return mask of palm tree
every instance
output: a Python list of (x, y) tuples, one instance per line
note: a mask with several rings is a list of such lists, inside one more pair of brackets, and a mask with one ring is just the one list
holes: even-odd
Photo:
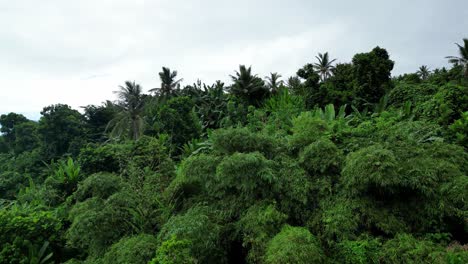
[(172, 95), (175, 91), (176, 90), (180, 89), (180, 82), (184, 80), (182, 79), (176, 79), (177, 75), (177, 71), (172, 71), (168, 68), (166, 67), (162, 67), (162, 72), (159, 72), (159, 76), (161, 81), (161, 87), (159, 88), (155, 88), (148, 90), (151, 92), (159, 92), (159, 94), (163, 96)]
[(136, 140), (143, 134), (144, 122), (142, 115), (144, 103), (141, 85), (134, 82), (126, 81), (124, 86), (119, 86), (119, 90), (113, 93), (116, 93), (119, 99), (117, 105), (119, 111), (113, 119), (109, 123), (106, 130), (112, 128), (110, 132), (111, 137), (121, 137), (125, 132), (131, 139)]
[(458, 46), (459, 50), (459, 57), (455, 56), (447, 56), (446, 58), (450, 60), (448, 61), (456, 66), (459, 65), (463, 67), (463, 73), (465, 78), (468, 78), (468, 40), (466, 37), (464, 40), (463, 38), (464, 46), (459, 45), (461, 44), (455, 43)]
[(276, 73), (270, 73), (270, 76), (265, 76), (265, 77), (267, 81), (267, 86), (273, 93), (277, 92), (278, 88), (283, 85), (283, 81), (279, 79), (282, 77), (280, 74)]
[(422, 80), (426, 80), (429, 76), (430, 72), (429, 68), (425, 65), (421, 65), (423, 66), (420, 66), (418, 72), (417, 70), (417, 74), (421, 77)]
[(230, 92), (234, 95), (244, 100), (251, 105), (259, 105), (260, 101), (265, 98), (268, 93), (268, 89), (265, 85), (263, 80), (256, 75), (253, 75), (251, 71), (251, 67), (246, 68), (244, 64), (239, 66), (239, 71), (235, 71), (235, 75), (230, 76), (234, 83), (230, 88)]
[(322, 81), (324, 81), (329, 77), (331, 76), (332, 70), (335, 67), (331, 64), (337, 59), (330, 60), (328, 52), (323, 53), (325, 54), (318, 53), (318, 56), (316, 56), (318, 63), (314, 63), (314, 67), (316, 71), (320, 76)]

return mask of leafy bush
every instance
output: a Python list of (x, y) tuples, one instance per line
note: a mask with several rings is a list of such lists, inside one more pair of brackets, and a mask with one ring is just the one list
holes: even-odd
[(161, 245), (157, 250), (156, 255), (148, 264), (195, 264), (199, 262), (191, 255), (191, 247), (192, 243), (188, 240), (178, 240), (174, 234), (169, 240), (164, 241)]
[(427, 83), (421, 84), (416, 84), (403, 82), (399, 82), (389, 93), (389, 103), (394, 106), (399, 107), (403, 106), (407, 101), (412, 102), (413, 105), (418, 105), (428, 100), (436, 93), (437, 93), (438, 87), (435, 85)]
[(92, 256), (102, 256), (107, 248), (122, 237), (130, 233), (133, 229), (132, 222), (132, 216), (130, 212), (130, 208), (135, 208), (135, 202), (132, 193), (126, 192), (112, 194), (107, 200), (95, 197), (88, 199), (73, 206), (69, 214), (69, 218), (71, 225), (67, 231), (66, 236), (68, 242), (72, 247), (85, 250)]
[(313, 184), (304, 169), (299, 166), (294, 158), (292, 158), (286, 155), (280, 155), (275, 158), (274, 163), (273, 170), (277, 176), (272, 191), (276, 200), (278, 209), (289, 216), (290, 220), (299, 223), (303, 223), (308, 219), (309, 215), (313, 212), (315, 199), (311, 198), (318, 198), (318, 193), (315, 193), (313, 189)]
[(41, 247), (46, 240), (55, 246), (62, 243), (60, 235), (62, 227), (62, 223), (55, 213), (50, 211), (45, 211), (29, 207), (15, 205), (9, 207), (0, 209), (0, 263), (22, 263), (26, 261), (32, 261), (32, 258), (38, 257), (38, 252), (37, 247)]
[(334, 143), (327, 139), (320, 139), (312, 143), (303, 149), (299, 156), (299, 161), (304, 168), (308, 171), (311, 176), (328, 175), (335, 175), (339, 173), (342, 161), (342, 156), (341, 152)]
[(184, 143), (188, 142), (190, 139), (198, 137), (201, 131), (201, 125), (196, 115), (192, 110), (194, 106), (192, 100), (188, 97), (175, 97), (168, 100), (159, 110), (154, 125), (157, 131), (170, 135), (170, 142), (177, 148), (182, 147)]
[(443, 248), (429, 241), (422, 240), (418, 240), (411, 235), (407, 234), (401, 234), (384, 243), (381, 251), (379, 255), (380, 263), (393, 263), (391, 264), (400, 263), (445, 263), (441, 254), (443, 254)]
[(202, 155), (193, 156), (186, 159), (181, 162), (176, 178), (171, 182), (165, 193), (166, 198), (172, 200), (174, 199), (181, 203), (188, 205), (193, 205), (187, 200), (194, 196), (205, 194), (208, 189), (212, 187), (212, 185), (215, 180), (216, 168), (220, 161), (220, 158), (211, 155), (201, 154)]
[(298, 150), (302, 148), (327, 135), (329, 131), (329, 128), (326, 122), (317, 117), (314, 116), (312, 112), (303, 112), (296, 118), (294, 118), (292, 122), (293, 124), (292, 130), (293, 134), (290, 138), (290, 145), (293, 150)]
[(268, 244), (264, 260), (265, 264), (296, 263), (300, 264), (304, 263), (325, 263), (326, 258), (320, 246), (318, 239), (310, 233), (307, 229), (300, 227), (293, 227), (286, 225)]
[(74, 193), (74, 197), (79, 201), (83, 201), (89, 198), (95, 197), (98, 198), (105, 199), (122, 189), (123, 185), (121, 177), (115, 175), (110, 173), (96, 173), (86, 178), (86, 179), (79, 183), (77, 191)]
[(468, 111), (467, 111), (463, 113), (459, 120), (455, 120), (453, 124), (449, 127), (450, 131), (454, 134), (455, 140), (456, 143), (468, 149)]
[(18, 192), (22, 185), (24, 185), (27, 181), (27, 177), (22, 177), (19, 173), (12, 171), (2, 171), (0, 174), (0, 199), (7, 199), (12, 200)]
[(321, 202), (320, 208), (321, 212), (317, 215), (318, 219), (311, 218), (309, 224), (311, 226), (313, 231), (317, 232), (318, 235), (321, 240), (328, 245), (330, 245), (337, 241), (340, 241), (354, 239), (359, 231), (360, 223), (360, 215), (355, 201), (344, 199), (337, 199), (333, 201), (329, 201), (325, 200)]
[(378, 195), (383, 192), (388, 193), (395, 191), (395, 189), (402, 180), (397, 172), (398, 166), (397, 160), (392, 151), (384, 148), (380, 145), (374, 145), (349, 154), (346, 159), (345, 166), (342, 171), (343, 181), (349, 192), (355, 194), (362, 193), (366, 193)]
[(378, 239), (364, 236), (356, 240), (345, 240), (337, 244), (336, 260), (341, 263), (353, 264), (358, 263), (379, 263), (379, 254), (381, 250), (381, 243)]
[[(174, 236), (179, 240), (191, 242), (190, 251), (190, 255), (194, 257), (202, 263), (223, 263), (225, 259), (225, 253), (222, 248), (220, 242), (220, 226), (213, 221), (209, 213), (209, 208), (198, 206), (200, 207), (193, 207), (183, 214), (171, 217), (167, 223), (162, 227), (160, 232), (158, 235), (158, 241), (161, 243), (171, 240)], [(168, 248), (170, 246), (166, 244)]]
[(216, 177), (211, 190), (214, 197), (218, 198), (227, 203), (225, 208), (230, 209), (234, 212), (239, 212), (239, 210), (244, 210), (255, 201), (272, 197), (273, 192), (271, 190), (277, 181), (277, 176), (273, 170), (274, 163), (266, 158), (261, 154), (257, 152), (247, 154), (241, 153), (236, 153), (230, 156), (225, 157), (218, 166), (216, 172)]
[(448, 84), (439, 88), (439, 91), (434, 95), (432, 99), (420, 104), (416, 110), (420, 113), (421, 116), (430, 119), (434, 119), (440, 124), (446, 126), (450, 124), (455, 120), (461, 117), (462, 112), (466, 109), (468, 109), (468, 87), (458, 85)]
[(249, 250), (248, 253), (247, 260), (251, 263), (261, 263), (268, 241), (279, 232), (287, 217), (288, 216), (276, 210), (275, 205), (264, 204), (258, 204), (250, 207), (236, 224), (238, 232), (240, 232), (242, 236), (243, 246)]
[(84, 173), (90, 174), (100, 172), (118, 173), (124, 168), (130, 153), (130, 145), (126, 144), (114, 144), (110, 143), (98, 146), (94, 144), (90, 144), (85, 147), (81, 149), (78, 159), (79, 162), (82, 166)]
[(232, 128), (228, 129), (223, 129), (215, 131), (212, 135), (213, 146), (213, 150), (218, 153), (226, 155), (230, 155), (236, 152), (244, 153), (248, 153), (257, 151), (263, 154), (268, 157), (273, 156), (277, 147), (278, 147), (278, 143), (274, 139), (259, 133), (254, 133), (250, 131), (246, 128)]
[(105, 254), (103, 258), (103, 263), (116, 264), (133, 264), (146, 263), (151, 260), (154, 255), (157, 245), (157, 241), (155, 237), (151, 235), (145, 234), (141, 234), (130, 237), (125, 237), (119, 240), (117, 243), (113, 244)]

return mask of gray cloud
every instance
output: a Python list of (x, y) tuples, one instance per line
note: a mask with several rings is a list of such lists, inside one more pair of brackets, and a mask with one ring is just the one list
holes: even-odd
[(198, 78), (208, 82), (218, 79), (229, 81), (229, 75), (241, 64), (252, 65), (255, 72), (262, 76), (276, 70), (284, 76), (292, 75), (302, 65), (313, 60), (317, 52), (329, 51), (333, 57), (342, 62), (349, 61), (355, 53), (367, 51), (378, 45), (386, 48), (396, 62), (394, 74), (414, 71), (423, 63), (433, 68), (447, 65), (444, 56), (456, 53), (454, 43), (467, 36), (468, 20), (468, 2), (462, 0), (444, 1), (335, 1), (253, 1), (249, 0), (231, 1), (210, 0), (200, 1), (156, 0), (152, 1), (134, 0), (86, 0), (74, 1), (52, 0), (37, 1), (33, 0), (0, 1), (0, 66), (1, 96), (0, 113), (11, 112), (38, 113), (44, 106), (58, 102), (70, 104), (74, 107), (90, 104), (98, 104), (103, 100), (113, 98), (112, 91), (125, 80), (135, 80), (148, 89), (158, 85), (157, 73), (163, 65), (178, 70), (185, 83), (192, 83)]

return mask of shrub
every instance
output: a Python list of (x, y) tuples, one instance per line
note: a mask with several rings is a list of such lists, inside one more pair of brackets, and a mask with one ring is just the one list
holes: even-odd
[(297, 117), (292, 120), (293, 125), (292, 130), (293, 134), (290, 138), (289, 142), (290, 146), (293, 150), (298, 150), (302, 148), (327, 135), (329, 131), (329, 128), (326, 122), (317, 117), (314, 116), (312, 112), (303, 112)]
[(307, 229), (300, 227), (294, 227), (286, 225), (282, 229), (268, 244), (264, 260), (264, 263), (269, 264), (298, 263), (296, 264), (315, 263), (325, 263), (326, 258), (316, 237), (311, 234)]
[(263, 135), (259, 133), (255, 133), (250, 131), (246, 128), (230, 128), (228, 129), (223, 129), (215, 131), (212, 135), (213, 144), (213, 148), (215, 152), (226, 155), (234, 154), (236, 152), (244, 153), (248, 153), (257, 151), (263, 154), (268, 157), (273, 156), (278, 145), (273, 138)]
[(453, 135), (454, 135), (455, 141), (458, 144), (468, 149), (468, 111), (467, 111), (463, 113), (460, 119), (454, 121), (454, 122), (449, 128)]
[(379, 263), (379, 255), (381, 248), (381, 244), (378, 239), (364, 236), (356, 240), (345, 240), (337, 244), (337, 253), (335, 259), (340, 263), (350, 264), (361, 263), (363, 264), (368, 263)]
[(243, 247), (248, 249), (247, 260), (251, 263), (261, 263), (267, 243), (270, 239), (280, 231), (281, 227), (285, 222), (288, 216), (278, 211), (277, 211), (274, 205), (264, 203), (251, 206), (236, 224), (238, 232), (242, 234)]
[(28, 207), (13, 205), (0, 209), (0, 263), (26, 263), (26, 261), (32, 261), (32, 259), (28, 259), (30, 251), (42, 246), (45, 241), (49, 242), (55, 247), (61, 243), (60, 234), (62, 227), (62, 222), (53, 211), (46, 211)]
[(397, 172), (398, 168), (398, 163), (392, 151), (384, 148), (380, 145), (373, 145), (349, 154), (346, 159), (346, 164), (342, 171), (343, 181), (348, 191), (354, 194), (365, 193), (377, 195), (381, 193), (390, 193), (394, 191), (394, 187), (401, 183), (401, 179)]
[(141, 234), (130, 237), (125, 237), (121, 239), (116, 243), (111, 246), (104, 256), (103, 263), (116, 264), (135, 264), (146, 263), (151, 260), (154, 255), (155, 249), (156, 251), (157, 241), (154, 236), (146, 234)]
[(81, 182), (79, 184), (77, 190), (74, 194), (74, 197), (79, 201), (83, 201), (89, 198), (94, 197), (98, 198), (105, 199), (122, 189), (123, 185), (121, 177), (115, 175), (110, 173), (97, 173), (90, 176)]
[(72, 247), (85, 250), (93, 257), (103, 255), (107, 247), (118, 241), (122, 237), (133, 231), (131, 209), (136, 207), (132, 192), (119, 192), (112, 195), (106, 200), (100, 198), (94, 197), (78, 203), (72, 207), (69, 214), (69, 218), (71, 225), (67, 231), (66, 236), (68, 242)]
[(335, 175), (339, 173), (342, 160), (342, 152), (338, 149), (334, 143), (327, 139), (320, 139), (309, 145), (300, 153), (299, 157), (299, 161), (304, 168), (308, 171), (310, 175), (314, 176), (325, 175)]
[(125, 166), (129, 157), (130, 151), (130, 144), (105, 144), (98, 146), (94, 144), (88, 144), (86, 147), (82, 148), (79, 155), (78, 160), (81, 165), (84, 172), (88, 174), (96, 173), (100, 172), (119, 173)]
[(178, 240), (174, 234), (169, 240), (164, 241), (161, 245), (157, 250), (156, 255), (148, 264), (194, 264), (199, 263), (191, 254), (191, 250), (190, 248), (192, 244), (189, 240)]
[(379, 259), (382, 264), (390, 263), (394, 264), (399, 263), (445, 263), (442, 256), (444, 249), (441, 247), (429, 241), (416, 239), (411, 234), (399, 234), (394, 238), (385, 242), (379, 255)]
[(212, 184), (211, 194), (216, 198), (220, 198), (223, 202), (227, 202), (225, 209), (230, 209), (234, 212), (239, 212), (246, 209), (257, 200), (271, 198), (273, 194), (272, 189), (278, 180), (273, 170), (274, 162), (267, 160), (261, 153), (255, 152), (246, 154), (242, 153), (236, 153), (223, 159), (217, 168), (215, 183)]
[(225, 253), (222, 249), (220, 242), (220, 226), (214, 222), (212, 220), (208, 212), (209, 208), (197, 206), (190, 209), (185, 213), (180, 215), (176, 215), (170, 218), (168, 222), (163, 226), (158, 236), (158, 242), (163, 243), (172, 239), (174, 235), (180, 240), (186, 240), (191, 243), (190, 250), (190, 255), (194, 257), (202, 263), (223, 263), (225, 259)]

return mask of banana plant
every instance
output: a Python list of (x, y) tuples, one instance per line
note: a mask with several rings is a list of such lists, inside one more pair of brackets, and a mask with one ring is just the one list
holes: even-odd
[(52, 252), (48, 254), (47, 253), (47, 249), (49, 245), (49, 241), (45, 241), (40, 249), (38, 250), (36, 245), (30, 244), (28, 246), (28, 263), (31, 264), (46, 264), (53, 263), (52, 258), (53, 254)]
[(335, 108), (333, 104), (328, 104), (322, 109), (323, 108), (318, 108), (312, 111), (314, 116), (323, 120), (329, 123), (335, 121), (348, 121), (351, 117), (350, 115), (346, 115), (346, 111), (347, 105), (343, 105), (339, 108), (338, 113), (336, 113)]

